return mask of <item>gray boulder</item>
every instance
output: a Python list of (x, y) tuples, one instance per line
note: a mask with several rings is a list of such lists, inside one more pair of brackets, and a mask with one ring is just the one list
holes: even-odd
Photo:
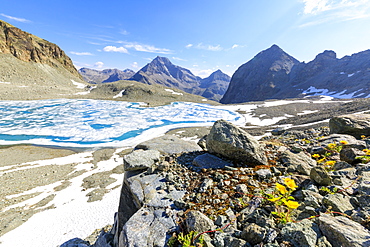
[(281, 233), (284, 239), (289, 241), (296, 247), (315, 247), (318, 237), (317, 229), (315, 230), (317, 227), (317, 225), (311, 221), (307, 219), (306, 219), (296, 223), (289, 223), (282, 229)]
[(124, 161), (124, 170), (126, 171), (141, 170), (150, 168), (155, 162), (159, 161), (160, 156), (160, 152), (156, 150), (136, 150), (131, 153), (127, 155), (125, 155), (123, 159)]
[(312, 168), (312, 167), (316, 166), (317, 162), (308, 155), (303, 152), (295, 153), (290, 152), (292, 151), (286, 150), (281, 155), (281, 160), (284, 164), (285, 166), (290, 167), (291, 170), (296, 171), (304, 175), (309, 175)]
[(210, 132), (207, 136), (207, 148), (210, 153), (215, 153), (237, 162), (247, 163), (247, 164), (252, 166), (257, 165), (263, 165), (267, 164), (267, 158), (265, 153), (262, 147), (256, 139), (252, 136), (243, 130), (228, 122), (224, 120), (217, 120), (214, 124)]
[(370, 134), (370, 114), (351, 114), (347, 115), (344, 115), (332, 118), (329, 122), (330, 131), (331, 133), (348, 134), (353, 136), (357, 138), (361, 138), (361, 135), (369, 136)]
[(310, 172), (310, 178), (319, 185), (326, 186), (330, 185), (332, 182), (331, 176), (329, 174), (325, 169), (323, 166), (317, 166), (313, 168), (312, 168)]
[(169, 154), (186, 152), (201, 151), (202, 149), (194, 142), (186, 141), (179, 138), (173, 135), (165, 135), (160, 137), (149, 140), (137, 145), (135, 148), (136, 149), (153, 150), (157, 150), (161, 152), (161, 153), (165, 153)]
[(191, 210), (186, 215), (186, 220), (185, 220), (188, 232), (193, 231), (200, 233), (204, 232), (205, 231), (211, 230), (215, 227), (212, 220), (200, 212), (199, 211)]
[(264, 228), (254, 223), (251, 223), (244, 228), (241, 234), (241, 238), (254, 245), (261, 243), (265, 238), (267, 234), (267, 230)]
[(324, 214), (317, 218), (319, 222), (319, 227), (322, 233), (333, 246), (350, 247), (361, 247), (370, 246), (370, 232), (360, 224), (349, 219), (345, 217), (341, 216), (334, 217), (326, 214)]
[(360, 160), (358, 159), (356, 159), (356, 157), (365, 155), (366, 154), (362, 151), (354, 148), (343, 148), (340, 153), (340, 158), (341, 160), (346, 162), (350, 164), (360, 163)]
[(327, 207), (331, 207), (333, 211), (350, 214), (355, 208), (354, 207), (350, 202), (350, 197), (345, 196), (339, 193), (335, 193), (337, 194), (329, 194), (324, 197), (322, 201), (323, 201), (323, 204)]
[(174, 216), (176, 212), (173, 210), (167, 210), (162, 208), (156, 209), (153, 207), (146, 208), (142, 208), (130, 218), (123, 227), (120, 237), (118, 247), (131, 246), (165, 246), (166, 240), (169, 236), (169, 232), (177, 230), (177, 225)]

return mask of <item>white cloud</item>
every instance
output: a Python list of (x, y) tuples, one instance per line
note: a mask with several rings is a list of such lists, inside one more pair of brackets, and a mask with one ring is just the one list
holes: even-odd
[(201, 43), (200, 43), (195, 46), (193, 44), (189, 44), (185, 47), (188, 48), (189, 48), (193, 47), (197, 49), (212, 51), (220, 51), (224, 49), (219, 45), (209, 45)]
[(191, 70), (193, 74), (202, 78), (206, 78), (207, 77), (214, 72), (213, 70), (209, 69), (205, 69), (203, 70), (194, 68)]
[(166, 54), (171, 54), (172, 52), (171, 50), (164, 48), (158, 48), (154, 46), (150, 45), (133, 43), (127, 43), (123, 46), (128, 49), (132, 49), (137, 51), (153, 53)]
[(30, 22), (32, 21), (22, 18), (20, 18), (7, 15), (2, 13), (3, 14), (0, 14), (2, 16), (12, 20), (25, 23)]
[(330, 7), (328, 1), (329, 0), (303, 0), (304, 4), (305, 4), (304, 9), (304, 13), (307, 14), (315, 14), (319, 12), (325, 11), (330, 9)]
[(231, 49), (234, 49), (240, 47), (238, 44), (234, 44)]
[(370, 0), (312, 0), (301, 0), (304, 4), (304, 8), (303, 12), (306, 18), (310, 18), (311, 17), (316, 19), (310, 19), (299, 27), (304, 27), (321, 24), (326, 22), (330, 22), (347, 21), (356, 19), (369, 18), (370, 16), (369, 12), (370, 8)]
[(133, 62), (131, 65), (132, 68), (136, 69), (140, 68), (139, 67), (137, 62)]
[(99, 69), (103, 68), (104, 64), (104, 63), (99, 61), (100, 62), (96, 62), (94, 65), (94, 67)]
[(173, 60), (183, 61), (187, 61), (187, 60), (177, 57), (172, 57)]
[(89, 52), (77, 52), (71, 51), (70, 53), (74, 55), (83, 56), (92, 56), (93, 54)]
[(111, 46), (107, 46), (102, 49), (106, 52), (115, 52), (124, 53), (128, 53), (128, 50), (126, 48), (122, 47)]

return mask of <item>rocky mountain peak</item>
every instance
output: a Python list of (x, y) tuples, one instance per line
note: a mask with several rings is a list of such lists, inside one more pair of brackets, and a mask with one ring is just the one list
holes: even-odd
[[(272, 45), (271, 47), (259, 53), (252, 59), (238, 68), (238, 69), (234, 74), (231, 80), (229, 87), (220, 102), (223, 103), (238, 103), (248, 101), (262, 100), (269, 99), (281, 89), (285, 87), (285, 82), (288, 81), (289, 74), (294, 66), (300, 63), (299, 61), (285, 52), (277, 45)], [(244, 91), (240, 89), (244, 87)]]
[(315, 57), (315, 60), (326, 60), (330, 59), (332, 60), (337, 58), (337, 56), (335, 52), (331, 50), (325, 50), (325, 51), (319, 54)]
[(61, 66), (77, 77), (81, 78), (81, 77), (74, 66), (71, 59), (68, 57), (60, 47), (52, 43), (29, 33), (25, 32), (20, 29), (0, 20), (0, 53), (10, 54), (19, 59), (26, 62), (34, 62), (38, 63), (47, 64), (56, 68)]

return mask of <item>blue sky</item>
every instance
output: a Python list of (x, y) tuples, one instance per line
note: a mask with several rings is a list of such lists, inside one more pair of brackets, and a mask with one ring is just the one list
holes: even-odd
[(154, 1), (146, 0), (87, 1), (79, 0), (1, 0), (0, 19), (58, 45), (70, 56), (77, 68), (86, 67), (97, 69), (113, 68), (138, 70), (157, 56), (167, 56), (174, 64), (190, 69), (194, 74), (205, 77), (215, 70), (220, 69), (231, 76), (238, 67), (251, 59), (259, 52), (275, 44), (300, 61), (312, 61), (317, 54), (327, 50), (334, 50), (339, 57), (370, 49), (370, 0), (186, 0), (158, 0)]

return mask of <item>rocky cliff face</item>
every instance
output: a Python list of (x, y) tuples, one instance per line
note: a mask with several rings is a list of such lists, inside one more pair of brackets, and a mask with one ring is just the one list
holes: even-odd
[(203, 79), (192, 74), (190, 70), (172, 64), (168, 58), (162, 57), (156, 57), (152, 62), (148, 64), (135, 74), (130, 80), (138, 81), (149, 85), (158, 84), (168, 87), (179, 89), (192, 94), (200, 95), (209, 99), (218, 101), (225, 92), (231, 78), (219, 70), (213, 73), (210, 77)]
[(78, 72), (82, 75), (83, 79), (87, 82), (94, 84), (102, 83), (120, 81), (118, 80), (123, 80), (131, 78), (135, 73), (133, 70), (128, 69), (122, 70), (124, 71), (117, 69), (106, 69), (101, 71), (87, 68), (80, 68)]
[(370, 97), (370, 50), (348, 56), (338, 59), (334, 51), (326, 51), (317, 55), (315, 59), (308, 63), (300, 62), (286, 53), (275, 44), (272, 47), (258, 54), (251, 60), (239, 68), (234, 74), (231, 80), (229, 88), (221, 100), (221, 103), (237, 103), (260, 100), (273, 99), (293, 98), (311, 95), (327, 95), (340, 98)]
[(53, 67), (57, 68), (61, 66), (68, 70), (72, 74), (80, 78), (80, 76), (78, 73), (71, 60), (64, 52), (60, 47), (54, 44), (29, 33), (23, 31), (18, 28), (11, 25), (5, 22), (0, 20), (0, 53), (11, 54), (15, 57), (23, 61), (28, 62), (32, 61), (38, 63), (47, 64)]
[(23, 31), (5, 22), (0, 20), (0, 100), (27, 100), (40, 99), (63, 98), (79, 97), (87, 92), (81, 76), (75, 68), (71, 60), (60, 47), (45, 40)]

